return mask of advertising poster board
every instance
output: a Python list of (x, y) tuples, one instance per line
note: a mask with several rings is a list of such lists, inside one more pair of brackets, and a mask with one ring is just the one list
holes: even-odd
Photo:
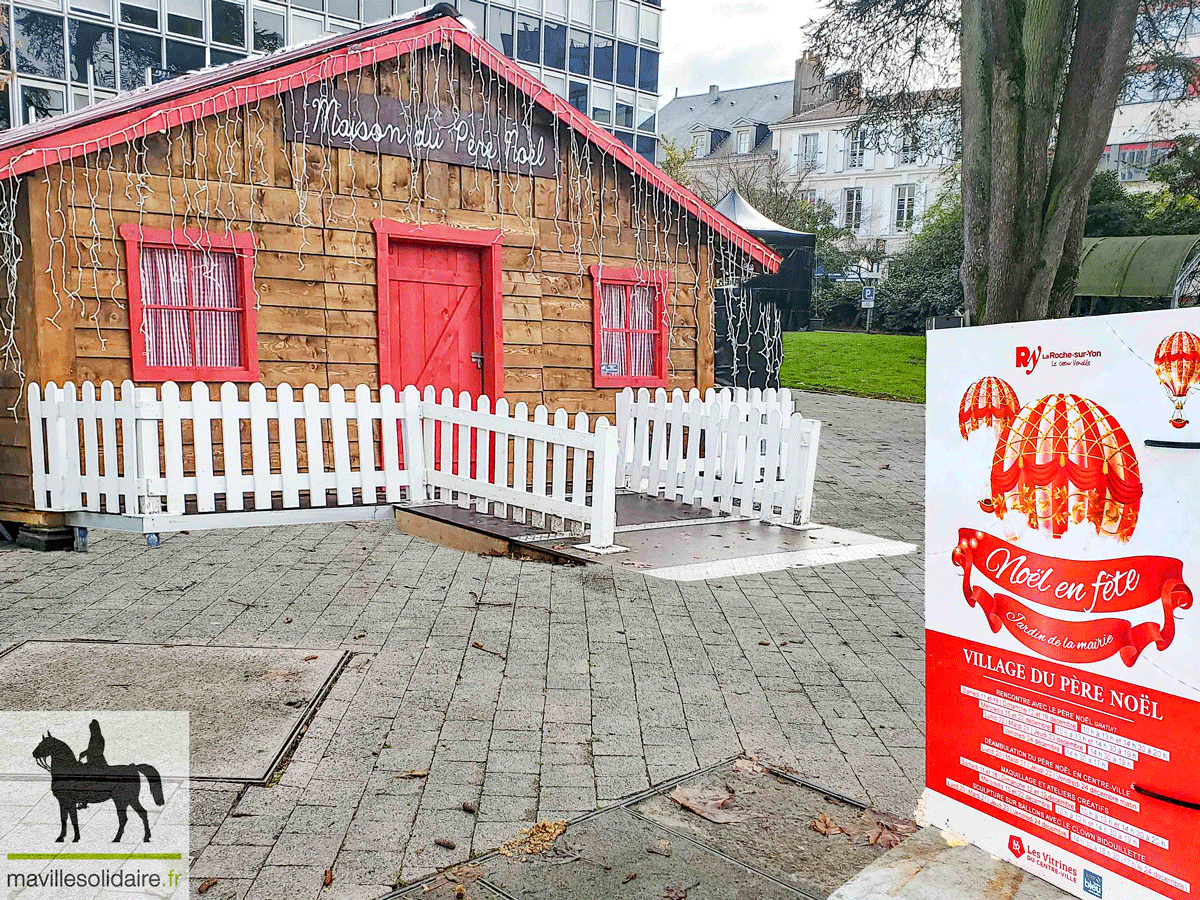
[(1200, 896), (1200, 608), (1192, 595), (1200, 585), (1200, 310), (1188, 309), (930, 332), (928, 338), (926, 589), (927, 689), (926, 819), (1082, 898), (1181, 898)]

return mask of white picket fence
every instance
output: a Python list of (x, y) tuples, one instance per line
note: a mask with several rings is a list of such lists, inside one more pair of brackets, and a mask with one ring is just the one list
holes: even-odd
[(279, 386), (271, 400), (262, 384), (250, 384), (243, 400), (237, 384), (191, 384), (187, 400), (176, 383), (141, 389), (126, 380), (118, 389), (112, 382), (32, 386), (28, 390), (35, 504), (38, 509), (65, 513), (69, 525), (139, 531), (152, 537), (170, 531), (391, 517), (393, 504), (451, 503), (552, 534), (591, 535), (587, 548), (604, 552), (615, 545), (617, 491), (627, 490), (703, 507), (718, 515), (737, 515), (790, 525), (808, 525), (821, 424), (794, 413), (789, 392), (673, 392), (623, 391), (617, 398), (617, 428), (603, 418), (499, 401), (448, 392), (357, 389)]
[(138, 388), (126, 381), (118, 389), (111, 383), (55, 386), (28, 388), (35, 504), (38, 509), (67, 512), (69, 523), (81, 527), (115, 527), (154, 535), (179, 530), (391, 517), (394, 503), (452, 502), (540, 528), (591, 535), (590, 547), (601, 551), (614, 545), (617, 437), (607, 421), (578, 414), (571, 428), (567, 412), (536, 407), (531, 420), (527, 406), (499, 400), (493, 410), (487, 398), (459, 397), (407, 388), (399, 395), (386, 385), (374, 400), (371, 389), (361, 384), (349, 397), (340, 385), (331, 386), (325, 400), (314, 384), (297, 393), (283, 384), (272, 401), (261, 384), (250, 384), (247, 399), (239, 399), (237, 384), (223, 383), (214, 398), (204, 382), (191, 385), (190, 399), (182, 400), (178, 384), (167, 382), (160, 389)]
[(619, 439), (618, 485), (626, 489), (707, 508), (718, 514), (734, 514), (790, 525), (809, 525), (821, 424), (796, 412), (790, 391), (709, 390), (705, 393), (657, 390), (652, 396), (645, 388), (636, 393), (627, 388), (617, 396), (617, 428)]

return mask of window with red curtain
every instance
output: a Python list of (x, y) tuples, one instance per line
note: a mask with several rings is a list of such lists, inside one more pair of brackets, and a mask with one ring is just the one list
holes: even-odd
[(255, 381), (258, 377), (257, 339), (253, 280), (254, 236), (247, 232), (216, 234), (193, 229), (171, 231), (124, 224), (119, 231), (125, 242), (133, 372), (136, 381), (188, 380)]
[(591, 271), (594, 289), (594, 379), (597, 387), (659, 387), (667, 384), (668, 333), (666, 305), (668, 272), (592, 266)]

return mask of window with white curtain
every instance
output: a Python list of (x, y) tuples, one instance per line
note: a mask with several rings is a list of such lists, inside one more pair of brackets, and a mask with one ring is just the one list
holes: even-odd
[(665, 303), (666, 272), (638, 272), (634, 270), (617, 270), (597, 266), (592, 268), (595, 285), (595, 375), (598, 386), (657, 386), (665, 383), (666, 369), (665, 350), (667, 339)]
[(896, 187), (895, 228), (899, 231), (911, 230), (915, 220), (916, 184), (903, 184)]
[(122, 226), (121, 233), (126, 242), (126, 261), (129, 271), (131, 324), (135, 377), (150, 380), (206, 379), (251, 380), (257, 378), (257, 352), (252, 275), (253, 235), (212, 235), (189, 231), (173, 232)]
[(863, 192), (861, 187), (845, 188), (844, 217), (843, 223), (845, 227), (857, 232), (861, 228), (863, 212)]

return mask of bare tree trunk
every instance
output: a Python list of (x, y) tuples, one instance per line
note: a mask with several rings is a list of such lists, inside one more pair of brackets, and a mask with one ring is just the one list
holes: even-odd
[(990, 19), (983, 12), (983, 0), (963, 0), (961, 97), (962, 119), (962, 192), (965, 250), (961, 276), (964, 294), (964, 306), (971, 322), (981, 321), (986, 309), (988, 260), (987, 243), (990, 184), (989, 148), (991, 143), (989, 110), (991, 106), (992, 83), (990, 70), (984, 61), (991, 57)]
[[(1132, 43), (1139, 0), (1079, 0), (1077, 7), (1068, 0), (1029, 0), (1020, 19), (1010, 0), (963, 0), (963, 111), (964, 145), (963, 182), (966, 252), (963, 269), (964, 292), (979, 296), (981, 279), (986, 277), (984, 324), (1039, 319), (1068, 312), (1081, 252), (1088, 186), (1104, 147)], [(983, 75), (970, 59), (991, 69)]]

